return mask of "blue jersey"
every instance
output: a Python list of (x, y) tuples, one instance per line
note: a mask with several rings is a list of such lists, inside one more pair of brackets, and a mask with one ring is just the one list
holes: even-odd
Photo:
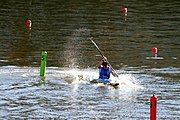
[(99, 68), (99, 79), (109, 79), (110, 78), (110, 74), (112, 70), (111, 69), (108, 65), (108, 67), (109, 68), (105, 69), (102, 67)]

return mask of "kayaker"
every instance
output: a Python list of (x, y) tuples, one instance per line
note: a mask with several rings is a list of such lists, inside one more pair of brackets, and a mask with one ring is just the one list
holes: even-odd
[(115, 75), (114, 71), (110, 68), (112, 67), (109, 67), (107, 62), (107, 58), (105, 58), (101, 60), (98, 65), (99, 71), (99, 79), (109, 79), (110, 77), (111, 72), (114, 76)]

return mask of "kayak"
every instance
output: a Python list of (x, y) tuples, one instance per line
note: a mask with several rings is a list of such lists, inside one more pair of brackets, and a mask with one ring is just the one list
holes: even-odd
[(96, 83), (103, 83), (114, 87), (118, 87), (119, 83), (117, 82), (113, 82), (112, 80), (108, 79), (94, 79), (89, 82)]

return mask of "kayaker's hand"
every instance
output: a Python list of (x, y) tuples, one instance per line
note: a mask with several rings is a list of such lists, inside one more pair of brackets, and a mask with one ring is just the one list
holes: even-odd
[(112, 73), (114, 77), (118, 77), (118, 73), (117, 75), (116, 71), (113, 70)]

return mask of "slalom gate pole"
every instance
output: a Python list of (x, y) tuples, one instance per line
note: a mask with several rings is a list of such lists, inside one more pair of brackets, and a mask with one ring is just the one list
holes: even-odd
[(47, 53), (48, 52), (44, 51), (42, 53), (41, 63), (40, 72), (40, 76), (43, 77), (45, 76), (46, 68), (46, 61)]
[(154, 94), (152, 97), (151, 95), (150, 102), (150, 120), (156, 120), (156, 114), (157, 100), (157, 96), (156, 98)]

